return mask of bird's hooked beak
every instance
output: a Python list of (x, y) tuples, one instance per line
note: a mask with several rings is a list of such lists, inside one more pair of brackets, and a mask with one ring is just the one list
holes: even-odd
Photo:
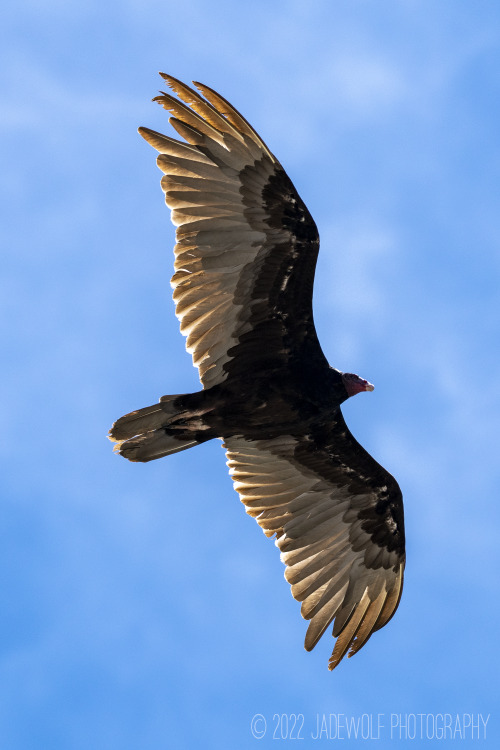
[(374, 391), (374, 385), (355, 374), (351, 373), (343, 373), (342, 378), (345, 388), (349, 397), (356, 395), (358, 393), (365, 391)]

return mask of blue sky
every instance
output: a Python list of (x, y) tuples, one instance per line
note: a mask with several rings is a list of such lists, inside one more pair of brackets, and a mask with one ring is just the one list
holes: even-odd
[[(238, 3), (220, 1), (24, 2), (3, 11), (0, 32), (2, 244), (1, 490), (0, 745), (11, 750), (34, 748), (157, 750), (168, 748), (273, 747), (274, 714), (304, 714), (303, 747), (324, 747), (328, 740), (312, 740), (317, 714), (383, 715), (385, 747), (436, 745), (424, 735), (407, 741), (389, 733), (390, 714), (490, 714), (485, 740), (449, 739), (447, 745), (497, 747), (500, 737), (498, 707), (492, 696), (498, 673), (499, 401), (500, 162), (498, 105), (500, 90), (500, 6), (485, 0), (327, 0)], [(356, 438), (397, 477), (405, 497), (408, 557), (404, 596), (395, 618), (356, 656), (331, 673), (325, 669), (333, 641), (327, 634), (311, 655), (302, 650), (306, 626), (284, 580), (278, 551), (245, 512), (231, 486), (220, 444), (213, 443), (146, 465), (131, 464), (113, 455), (105, 435), (112, 422), (124, 412), (154, 403), (160, 395), (198, 389), (198, 380), (179, 332), (171, 298), (173, 230), (163, 200), (153, 150), (135, 133), (139, 124), (168, 132), (167, 114), (149, 101), (161, 86), (157, 70), (212, 85), (245, 114), (284, 165), (318, 224), (322, 247), (315, 290), (315, 319), (324, 351), (334, 366), (366, 376), (377, 388), (350, 401), (343, 411)], [(257, 712), (267, 718), (267, 735), (254, 740), (249, 723)], [(367, 747), (368, 740), (345, 740), (348, 747)]]

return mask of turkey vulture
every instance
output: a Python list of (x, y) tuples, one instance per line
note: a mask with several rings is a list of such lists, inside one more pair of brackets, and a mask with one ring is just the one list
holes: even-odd
[(330, 367), (321, 349), (314, 326), (312, 304), (314, 273), (320, 243), (316, 224), (281, 165), (247, 121), (225, 99), (209, 87), (195, 82), (198, 92), (169, 75), (161, 74), (178, 98), (165, 92), (154, 99), (172, 114), (169, 121), (184, 140), (180, 141), (143, 127), (138, 131), (159, 153), (157, 163), (164, 175), (161, 182), (176, 230), (174, 289), (175, 310), (204, 389), (197, 393), (161, 397), (158, 404), (129, 413), (115, 422), (109, 434), (117, 452), (129, 460), (145, 462), (181, 451), (214, 438), (222, 438), (232, 479), (248, 514), (254, 517), (268, 537), (275, 536), (294, 598), (302, 603), (301, 616), (310, 621), (304, 647), (310, 651), (331, 624), (336, 641), (328, 666), (333, 670), (347, 652), (354, 655), (395, 614), (401, 596), (405, 561), (402, 493), (395, 479), (364, 450), (348, 430), (339, 405), (349, 397), (374, 388), (366, 379)]

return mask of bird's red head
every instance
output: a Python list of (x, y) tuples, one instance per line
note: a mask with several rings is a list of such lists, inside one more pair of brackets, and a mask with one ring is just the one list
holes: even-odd
[(375, 386), (366, 380), (353, 373), (342, 373), (342, 379), (343, 383), (349, 397), (356, 395), (358, 393), (365, 391), (373, 391)]

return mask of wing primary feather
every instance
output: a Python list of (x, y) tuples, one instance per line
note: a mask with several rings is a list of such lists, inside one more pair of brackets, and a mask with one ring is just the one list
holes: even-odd
[(359, 603), (356, 607), (344, 629), (337, 639), (336, 643), (329, 661), (328, 668), (331, 671), (338, 665), (350, 647), (365, 614), (370, 604), (370, 602), (367, 589), (364, 593)]
[(160, 72), (160, 76), (164, 79), (172, 90), (199, 115), (215, 128), (222, 132), (230, 134), (241, 142), (243, 140), (239, 131), (209, 102), (203, 99), (200, 94), (190, 87), (172, 76)]
[(151, 145), (160, 153), (167, 154), (174, 156), (181, 156), (192, 159), (196, 159), (203, 162), (209, 163), (210, 161), (206, 155), (201, 152), (195, 147), (188, 143), (182, 142), (142, 126), (138, 128), (138, 133)]
[(399, 565), (399, 569), (396, 573), (396, 578), (393, 589), (389, 592), (383, 608), (374, 626), (374, 630), (378, 630), (387, 624), (397, 610), (401, 598), (404, 578), (404, 568), (405, 566), (404, 561)]
[(188, 143), (197, 146), (204, 142), (204, 136), (200, 131), (192, 126), (187, 124), (176, 117), (173, 116), (169, 118), (169, 122), (174, 128)]
[(264, 150), (274, 163), (278, 162), (261, 138), (250, 124), (226, 99), (209, 87), (199, 82), (193, 81), (194, 85), (199, 89), (209, 102), (210, 102), (216, 107), (217, 111), (224, 115), (240, 132), (249, 137), (260, 147)]
[(350, 657), (357, 653), (361, 648), (369, 639), (374, 631), (374, 627), (387, 598), (387, 594), (384, 587), (375, 600), (371, 602), (364, 616), (361, 624), (356, 634), (356, 638), (352, 644), (351, 649), (348, 655)]
[(224, 145), (224, 141), (222, 133), (197, 114), (194, 110), (188, 107), (179, 100), (165, 92), (161, 92), (159, 96), (154, 97), (153, 101), (157, 102), (166, 110), (172, 113), (177, 118), (222, 145)]
[(329, 599), (311, 620), (306, 633), (304, 646), (307, 651), (311, 651), (318, 642), (332, 621), (338, 608), (341, 604), (344, 595), (348, 585), (347, 580), (339, 590), (335, 593), (333, 597)]

